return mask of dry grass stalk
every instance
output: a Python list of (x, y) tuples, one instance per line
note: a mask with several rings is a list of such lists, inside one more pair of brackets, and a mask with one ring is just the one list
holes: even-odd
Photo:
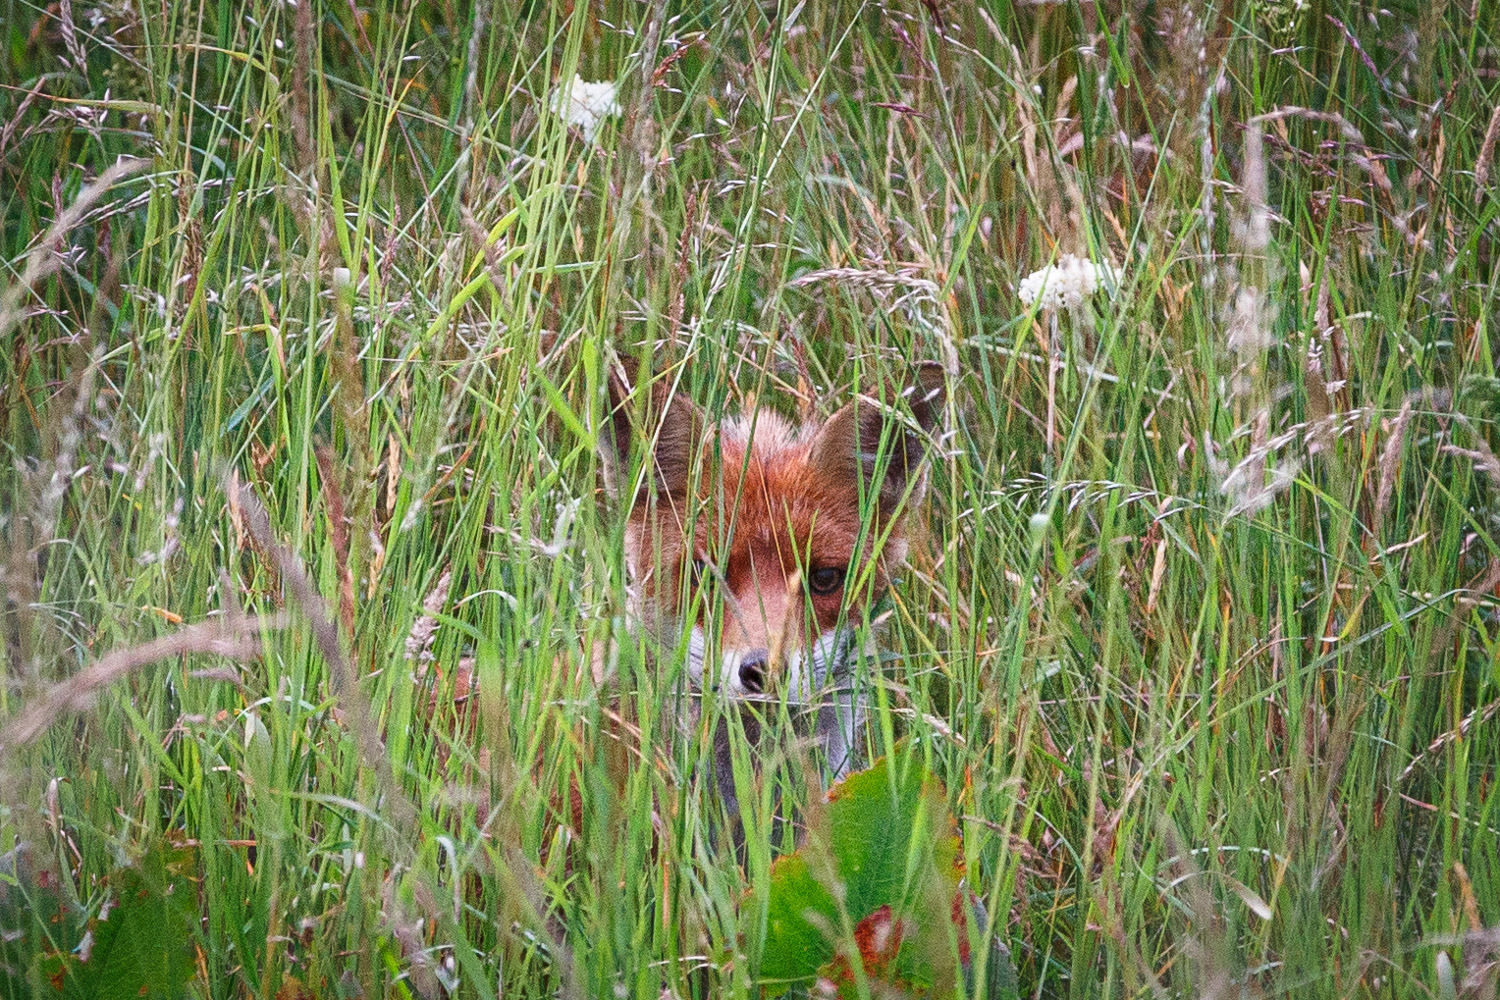
[(1391, 504), (1406, 427), (1411, 419), (1413, 396), (1409, 394), (1389, 427), (1378, 465), (1380, 478), (1376, 496), (1372, 529), (1378, 539), (1381, 534), (1381, 530)]
[(825, 281), (840, 282), (882, 293), (898, 289), (905, 289), (926, 294), (935, 297), (940, 289), (936, 283), (906, 271), (887, 271), (853, 268), (830, 268), (805, 274), (790, 282), (789, 287), (804, 287)]
[(0, 731), (0, 755), (9, 756), (33, 742), (52, 725), (64, 717), (86, 709), (100, 690), (142, 668), (172, 657), (193, 654), (210, 654), (241, 661), (251, 660), (261, 652), (261, 632), (285, 627), (285, 616), (277, 614), (250, 617), (230, 616), (209, 620), (157, 639), (111, 652), (77, 674), (53, 686), (34, 699)]
[(1476, 204), (1482, 203), (1488, 182), (1497, 140), (1500, 136), (1500, 104), (1496, 105), (1487, 128), (1476, 163), (1474, 173)]
[(320, 189), (309, 170), (317, 163), (311, 128), (312, 108), (313, 65), (316, 44), (311, 3), (302, 1), (294, 6), (294, 49), (291, 112), (291, 123), (298, 160), (298, 172), (307, 172), (308, 181)]
[[(397, 830), (410, 829), (417, 813), (415, 806), (400, 787), (390, 780), (389, 768), (384, 765), (384, 752), (375, 715), (342, 648), (337, 628), (329, 618), (322, 598), (315, 590), (296, 556), (277, 542), (272, 533), (267, 512), (249, 486), (240, 486), (236, 499), (246, 530), (259, 548), (273, 559), (294, 602), (308, 618), (315, 642), (327, 663), (333, 687), (346, 710), (344, 717), (350, 722), (364, 769), (375, 777), (381, 792), (380, 803), (392, 811), (391, 824)], [(226, 481), (226, 491), (235, 485)]]
[(352, 640), (354, 634), (355, 608), (353, 569), (351, 558), (348, 520), (343, 495), (338, 486), (331, 449), (325, 446), (316, 449), (315, 454), (330, 527), (330, 533), (339, 567), (338, 572), (340, 588), (340, 618), (346, 637)]
[(150, 165), (150, 160), (122, 158), (82, 189), (72, 204), (59, 215), (40, 240), (35, 243), (27, 255), (19, 280), (0, 297), (0, 338), (4, 338), (24, 316), (21, 302), (35, 284), (59, 270), (62, 264), (62, 257), (56, 252), (67, 234), (83, 221), (95, 204), (121, 180), (144, 170)]
[(451, 569), (445, 569), (439, 579), (423, 601), (423, 613), (414, 622), (407, 638), (405, 646), (406, 659), (424, 665), (430, 657), (430, 647), (438, 626), (436, 615), (441, 612), (449, 594), (451, 578)]

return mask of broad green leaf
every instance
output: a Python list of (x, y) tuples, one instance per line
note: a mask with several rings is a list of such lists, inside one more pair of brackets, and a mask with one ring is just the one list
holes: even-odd
[[(855, 961), (867, 978), (899, 988), (912, 996), (953, 994), (971, 959), (966, 892), (961, 885), (963, 870), (956, 825), (947, 810), (945, 791), (917, 760), (899, 752), (840, 782), (830, 793), (827, 807), (813, 819), (803, 847), (773, 865), (766, 942), (759, 967), (761, 984), (771, 995), (818, 977), (834, 986), (840, 995), (855, 995), (858, 983)], [(988, 980), (1012, 974), (1002, 946), (992, 951)]]
[(195, 967), (192, 934), (198, 911), (195, 855), (188, 849), (163, 844), (153, 847), (134, 864), (110, 874), (98, 910), (90, 914), (71, 902), (47, 873), (23, 874), (0, 897), (0, 927), (6, 931), (0, 950), (0, 997), (55, 997), (70, 1000), (133, 1000), (140, 997), (171, 999), (185, 996)]

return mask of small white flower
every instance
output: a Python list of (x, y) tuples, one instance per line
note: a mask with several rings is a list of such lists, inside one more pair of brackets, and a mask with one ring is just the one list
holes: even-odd
[(1102, 286), (1110, 293), (1118, 280), (1118, 271), (1108, 262), (1097, 263), (1065, 253), (1056, 263), (1032, 273), (1022, 280), (1016, 290), (1022, 303), (1029, 307), (1038, 303), (1041, 310), (1076, 309)]
[(607, 118), (620, 116), (620, 107), (616, 99), (617, 87), (613, 81), (585, 81), (576, 74), (572, 82), (559, 88), (552, 96), (552, 110), (562, 118), (566, 124), (578, 126), (586, 141), (592, 142), (599, 126)]

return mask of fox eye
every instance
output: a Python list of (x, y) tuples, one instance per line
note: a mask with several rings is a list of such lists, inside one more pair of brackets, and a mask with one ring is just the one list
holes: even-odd
[(821, 567), (812, 571), (808, 578), (809, 588), (814, 595), (821, 596), (827, 596), (835, 593), (843, 586), (846, 574), (846, 567)]
[(693, 559), (690, 567), (691, 575), (691, 582), (694, 587), (701, 587), (705, 580), (708, 574), (708, 565), (705, 559), (699, 557)]

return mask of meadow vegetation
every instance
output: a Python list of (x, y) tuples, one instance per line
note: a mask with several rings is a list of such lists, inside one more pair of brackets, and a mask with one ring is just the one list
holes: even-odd
[[(734, 748), (763, 762), (758, 794), (740, 797), (747, 845), (737, 856), (705, 768), (708, 740), (661, 725), (688, 697), (680, 658), (649, 656), (623, 627), (622, 517), (601, 487), (596, 438), (615, 352), (639, 356), (712, 414), (759, 405), (818, 415), (924, 359), (951, 373), (947, 421), (908, 569), (873, 618), (886, 630), (869, 746), (932, 772), (960, 829), (963, 866), (1028, 997), (1494, 997), (1500, 972), (1500, 386), (1495, 367), (1500, 17), (1492, 1), (1075, 3), (927, 0), (655, 3), (0, 0), (0, 575), (0, 994), (237, 997), (758, 996), (773, 859), (795, 847), (797, 826), (772, 819), (818, 812), (817, 778), (796, 740)], [(1023, 279), (1070, 252), (1118, 271), (1074, 309), (1043, 310), (1017, 297)], [(575, 79), (616, 82), (617, 113), (569, 127), (558, 88)], [(593, 737), (623, 719), (643, 733), (623, 762)], [(480, 693), (455, 704), (460, 663), (473, 663)], [(590, 657), (609, 647), (611, 682), (594, 684)]]

